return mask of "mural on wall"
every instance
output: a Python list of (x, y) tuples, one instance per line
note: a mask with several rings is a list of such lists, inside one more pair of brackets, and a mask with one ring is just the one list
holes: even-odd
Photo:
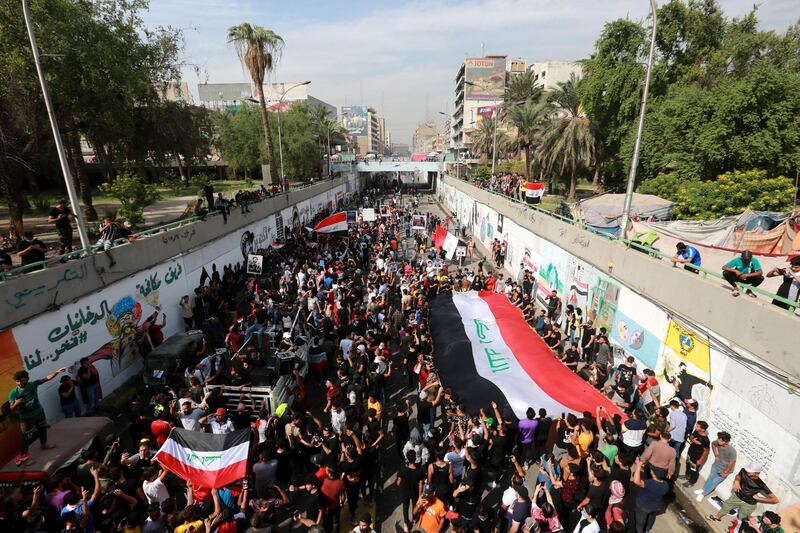
[[(584, 308), (584, 316), (593, 319), (595, 326), (607, 328), (616, 360), (632, 355), (638, 360), (640, 370), (645, 367), (655, 371), (660, 383), (662, 404), (676, 396), (698, 400), (698, 419), (708, 421), (710, 436), (724, 430), (733, 436), (733, 445), (740, 454), (739, 462), (759, 461), (765, 464), (765, 481), (784, 502), (796, 497), (796, 487), (800, 485), (800, 417), (795, 416), (800, 409), (800, 396), (786, 378), (755, 362), (757, 358), (696, 325), (689, 323), (616, 281), (597, 268), (506, 218), (503, 224), (509, 235), (508, 269), (515, 274), (521, 266), (538, 272), (538, 295), (546, 294), (551, 287), (556, 289), (565, 303)], [(481, 224), (491, 219), (491, 209), (482, 203), (473, 210)], [(717, 490), (724, 497), (730, 489), (730, 479)], [(467, 195), (453, 187), (455, 198)], [(706, 462), (704, 476), (711, 466)]]

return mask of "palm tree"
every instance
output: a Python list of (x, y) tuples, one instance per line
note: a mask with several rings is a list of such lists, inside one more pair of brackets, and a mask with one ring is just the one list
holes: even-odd
[(275, 157), (274, 149), (269, 126), (269, 120), (263, 88), (265, 76), (273, 70), (280, 56), (284, 43), (283, 39), (273, 31), (259, 26), (254, 26), (246, 22), (229, 28), (227, 39), (229, 44), (233, 44), (243, 67), (247, 69), (254, 84), (262, 116), (262, 122), (267, 150), (267, 159), (270, 182), (276, 183), (272, 180)]
[(525, 174), (526, 180), (529, 180), (533, 149), (539, 142), (546, 126), (546, 113), (548, 108), (546, 104), (532, 99), (519, 106), (510, 106), (507, 112), (508, 122), (516, 129), (516, 134), (515, 143), (518, 149), (523, 149), (525, 156)]
[(569, 177), (568, 200), (574, 200), (576, 190), (578, 168), (582, 161), (587, 166), (592, 165), (596, 155), (597, 142), (594, 127), (588, 119), (582, 108), (576, 89), (577, 79), (573, 74), (569, 80), (560, 84), (548, 97), (549, 115), (553, 118), (543, 135), (540, 146), (540, 155), (543, 166), (547, 172), (558, 171), (563, 177), (566, 173)]
[(498, 153), (504, 149), (509, 143), (508, 135), (498, 128), (495, 139), (495, 124), (494, 120), (485, 118), (478, 123), (478, 127), (470, 133), (470, 137), (472, 144), (472, 151), (481, 154), (484, 164), (488, 164), (490, 155), (493, 155), (493, 147), (497, 149)]
[(504, 101), (506, 105), (529, 100), (539, 100), (544, 90), (539, 86), (535, 86), (536, 77), (531, 71), (527, 71), (519, 74), (514, 74), (509, 76), (504, 95)]
[(327, 153), (329, 169), (330, 168), (331, 146), (331, 138), (335, 141), (338, 139), (346, 139), (346, 131), (342, 125), (331, 112), (329, 109), (322, 106), (317, 106), (312, 111), (312, 125), (315, 133), (320, 141), (321, 149)]

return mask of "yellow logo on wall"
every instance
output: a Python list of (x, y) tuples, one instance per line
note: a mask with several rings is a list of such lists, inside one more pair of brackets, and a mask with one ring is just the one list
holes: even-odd
[(665, 344), (672, 349), (676, 356), (685, 362), (690, 363), (703, 372), (708, 373), (710, 369), (710, 353), (709, 344), (707, 338), (690, 329), (682, 326), (678, 323), (671, 320), (667, 332), (665, 339)]

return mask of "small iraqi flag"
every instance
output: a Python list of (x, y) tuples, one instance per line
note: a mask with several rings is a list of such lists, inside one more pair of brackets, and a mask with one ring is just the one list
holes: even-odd
[(525, 182), (525, 195), (527, 203), (539, 203), (544, 195), (544, 183), (540, 182)]
[(335, 213), (325, 218), (316, 225), (312, 230), (319, 233), (331, 233), (347, 231), (348, 228), (346, 212), (342, 211), (342, 212)]
[(566, 412), (580, 415), (586, 411), (594, 413), (597, 406), (601, 405), (611, 414), (623, 414), (616, 405), (558, 360), (546, 344), (525, 321), (520, 310), (509, 302), (505, 295), (489, 291), (438, 294), (430, 303), (430, 320), (434, 349), (434, 362), (444, 386), (450, 388), (459, 395), (468, 411), (476, 413), (482, 408), (487, 408), (491, 401), (510, 407), (518, 418), (524, 419), (528, 408), (545, 408), (554, 418)]
[(211, 488), (219, 488), (238, 480), (246, 476), (251, 434), (249, 428), (226, 434), (212, 434), (182, 429), (173, 428), (165, 442), (159, 450), (155, 457), (161, 465), (182, 479), (191, 481), (193, 485)]

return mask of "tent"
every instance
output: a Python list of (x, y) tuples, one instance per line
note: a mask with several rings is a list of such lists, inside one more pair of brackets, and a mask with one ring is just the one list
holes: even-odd
[[(594, 230), (616, 234), (620, 227), (625, 198), (625, 194), (604, 194), (581, 201), (578, 206), (578, 217)], [(634, 193), (631, 208), (631, 217), (642, 219), (659, 221), (669, 219), (671, 211), (676, 203), (653, 195)]]

